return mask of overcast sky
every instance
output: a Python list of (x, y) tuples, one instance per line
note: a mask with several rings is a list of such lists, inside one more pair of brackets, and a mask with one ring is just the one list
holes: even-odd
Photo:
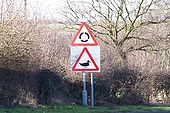
[[(58, 13), (58, 12), (62, 10), (64, 11), (64, 5), (66, 4), (65, 1), (67, 0), (27, 0), (29, 8), (27, 8), (31, 11), (30, 12), (34, 11), (35, 13), (36, 11), (42, 14), (44, 18), (48, 18), (49, 19), (53, 17), (58, 20), (62, 20), (61, 14), (60, 16)], [(25, 3), (24, 2), (24, 0), (15, 0), (21, 2)], [(85, 2), (90, 1), (88, 0), (81, 0)], [(131, 1), (140, 1), (138, 0), (128, 0)], [(151, 0), (144, 0), (148, 2), (149, 1)], [(132, 7), (134, 6), (130, 5), (131, 8), (134, 8)], [(7, 1), (5, 0), (0, 0), (1, 1)], [(76, 1), (81, 1), (79, 0), (73, 0)]]
[[(49, 18), (53, 16), (54, 18), (59, 20), (63, 18), (57, 13), (57, 12), (62, 10), (64, 6), (65, 2), (63, 2), (67, 0), (27, 0), (31, 5), (31, 6), (35, 8), (39, 7), (38, 10), (45, 16), (43, 17), (49, 17)], [(142, 1), (140, 0), (128, 0), (131, 1), (136, 1), (134, 2), (138, 1)], [(149, 2), (152, 0), (145, 0), (145, 2)], [(84, 0), (86, 2), (90, 0)], [(73, 0), (76, 1), (80, 1), (78, 0)], [(129, 6), (132, 7), (134, 6)], [(38, 9), (36, 9), (34, 9), (36, 10)]]
[(60, 10), (64, 5), (64, 0), (27, 0), (30, 5), (31, 3), (31, 8), (35, 10), (37, 10), (42, 13), (45, 17), (49, 17), (53, 16), (57, 19), (61, 19), (57, 13), (57, 10)]

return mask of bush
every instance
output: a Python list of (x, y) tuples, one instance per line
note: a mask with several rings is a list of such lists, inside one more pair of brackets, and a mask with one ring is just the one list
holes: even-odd
[(139, 73), (133, 70), (129, 69), (121, 68), (123, 69), (113, 69), (112, 73), (108, 73), (110, 74), (105, 76), (101, 79), (97, 79), (95, 87), (95, 96), (100, 102), (100, 100), (109, 102), (117, 104), (134, 104), (141, 103), (143, 98), (142, 97), (139, 92), (135, 89), (135, 87), (137, 83), (137, 75), (139, 75)]
[[(59, 76), (47, 69), (44, 70), (40, 71), (38, 75), (39, 80), (38, 81), (38, 95), (37, 93), (38, 98), (37, 99), (39, 104), (49, 104), (51, 103), (52, 95), (53, 93), (54, 95), (54, 90), (58, 90), (55, 88), (60, 87), (61, 83), (61, 78), (60, 80)], [(58, 87), (55, 87), (56, 86)]]

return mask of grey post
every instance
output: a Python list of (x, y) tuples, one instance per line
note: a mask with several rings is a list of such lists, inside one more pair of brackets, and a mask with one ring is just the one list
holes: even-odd
[(91, 106), (94, 107), (94, 73), (91, 73)]
[(87, 97), (86, 84), (86, 74), (87, 73), (83, 72), (83, 76), (84, 88), (82, 95), (82, 100), (83, 102), (82, 101), (83, 106), (87, 106)]

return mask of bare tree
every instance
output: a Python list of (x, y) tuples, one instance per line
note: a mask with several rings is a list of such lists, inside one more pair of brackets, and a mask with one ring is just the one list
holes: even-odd
[[(127, 66), (127, 55), (132, 52), (136, 51), (140, 51), (149, 52), (154, 51), (154, 52), (159, 50), (161, 49), (158, 49), (159, 42), (162, 42), (163, 39), (159, 39), (161, 38), (156, 36), (154, 38), (142, 37), (140, 33), (141, 33), (141, 29), (143, 29), (151, 24), (159, 24), (167, 21), (170, 17), (170, 16), (166, 15), (162, 18), (157, 20), (148, 20), (147, 18), (147, 14), (153, 10), (155, 10), (156, 6), (161, 1), (157, 0), (149, 0), (151, 1), (143, 0), (136, 1), (126, 0), (92, 0), (88, 2), (82, 1), (76, 1), (66, 0), (67, 6), (63, 12), (62, 13), (68, 20), (77, 24), (79, 19), (83, 17), (85, 17), (88, 21), (90, 25), (91, 29), (100, 40), (106, 44), (109, 44), (116, 48), (123, 62), (123, 65)], [(162, 48), (161, 50), (168, 49), (166, 48)], [(70, 27), (74, 28), (74, 25)], [(107, 38), (102, 38), (105, 37)]]

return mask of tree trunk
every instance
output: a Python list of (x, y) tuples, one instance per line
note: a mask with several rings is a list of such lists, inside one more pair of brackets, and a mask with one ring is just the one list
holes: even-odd
[(128, 69), (128, 64), (126, 51), (125, 53), (121, 48), (119, 51), (120, 56), (122, 60), (122, 67), (126, 69)]

